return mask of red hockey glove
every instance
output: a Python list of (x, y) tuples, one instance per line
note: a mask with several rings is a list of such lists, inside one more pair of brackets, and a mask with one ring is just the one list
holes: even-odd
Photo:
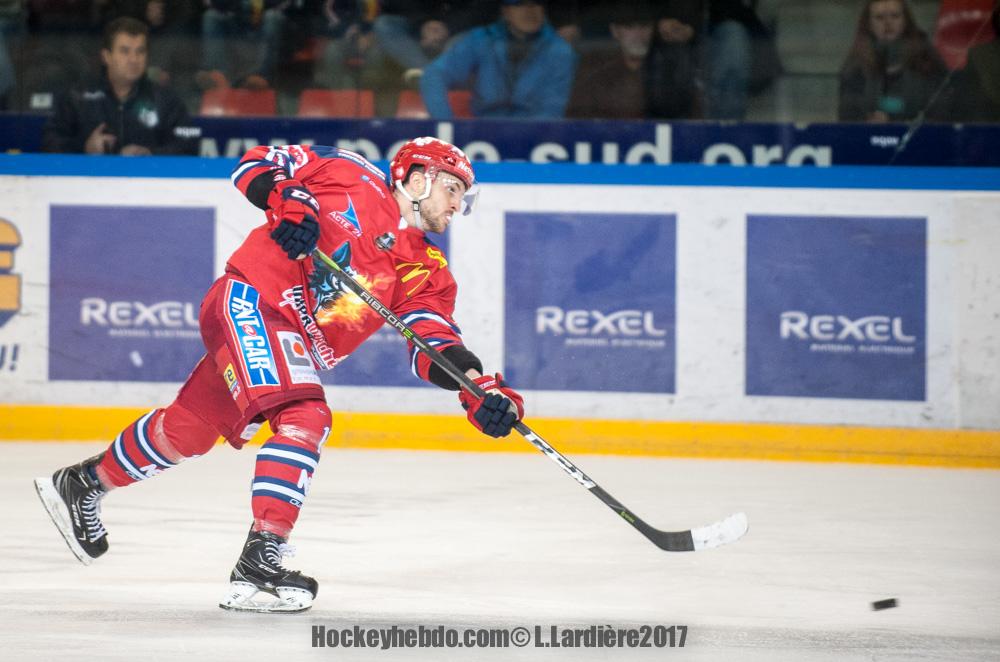
[(473, 381), (487, 393), (481, 401), (464, 389), (459, 392), (459, 398), (462, 405), (467, 411), (467, 415), (471, 423), (478, 429), (488, 435), (499, 438), (509, 435), (515, 423), (523, 417), (524, 413), (522, 397), (505, 383), (501, 374), (496, 372), (496, 375), (484, 375)]
[(319, 225), (317, 219), (319, 215), (319, 204), (309, 191), (297, 180), (290, 179), (277, 182), (269, 195), (267, 202), (272, 228), (271, 237), (292, 260), (303, 260), (316, 246), (319, 236)]

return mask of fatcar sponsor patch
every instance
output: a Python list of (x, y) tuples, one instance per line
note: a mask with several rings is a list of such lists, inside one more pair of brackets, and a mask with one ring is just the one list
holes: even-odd
[(251, 285), (233, 280), (228, 286), (226, 300), (227, 315), (232, 329), (237, 339), (240, 349), (240, 356), (251, 387), (270, 386), (277, 386), (279, 383), (274, 356), (259, 308), (259, 294)]

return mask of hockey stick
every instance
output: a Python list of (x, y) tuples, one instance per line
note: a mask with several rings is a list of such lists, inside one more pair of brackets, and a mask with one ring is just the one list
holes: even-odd
[[(659, 530), (649, 525), (623, 505), (593, 481), (588, 476), (520, 420), (514, 427), (522, 436), (558, 465), (575, 480), (661, 549), (669, 552), (696, 551), (712, 548), (733, 542), (742, 537), (748, 530), (748, 522), (745, 513), (736, 513), (716, 523), (684, 531), (670, 532)], [(401, 320), (387, 307), (329, 257), (317, 248), (312, 254), (332, 271), (336, 278), (401, 334), (464, 388), (481, 400), (487, 394), (464, 373)]]

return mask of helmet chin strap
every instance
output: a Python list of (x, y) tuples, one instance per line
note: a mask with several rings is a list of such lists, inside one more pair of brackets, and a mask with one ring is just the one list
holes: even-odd
[(418, 229), (423, 230), (424, 221), (420, 216), (420, 201), (431, 197), (431, 185), (433, 182), (432, 177), (424, 176), (424, 192), (417, 197), (415, 199), (406, 188), (401, 181), (396, 180), (396, 188), (413, 206), (413, 219)]

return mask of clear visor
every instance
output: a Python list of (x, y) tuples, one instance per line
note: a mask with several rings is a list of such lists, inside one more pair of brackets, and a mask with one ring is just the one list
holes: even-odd
[(474, 183), (472, 187), (468, 189), (465, 188), (465, 184), (457, 177), (448, 172), (443, 171), (439, 171), (436, 176), (441, 182), (441, 184), (449, 188), (453, 188), (461, 197), (460, 212), (463, 216), (467, 216), (471, 214), (479, 195), (479, 189), (478, 185)]
[(472, 187), (465, 192), (462, 203), (461, 212), (463, 216), (467, 216), (471, 214), (478, 199), (480, 190), (478, 184), (474, 183)]

